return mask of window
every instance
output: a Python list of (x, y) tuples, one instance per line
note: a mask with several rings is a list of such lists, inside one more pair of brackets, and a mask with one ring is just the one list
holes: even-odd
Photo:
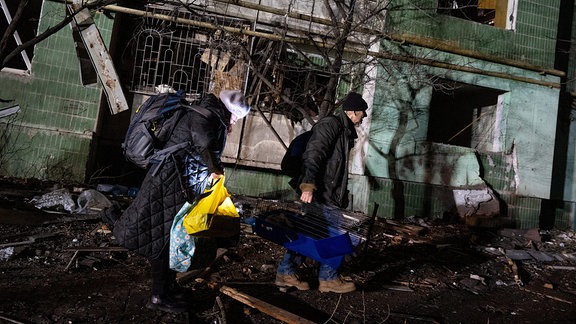
[(434, 142), (473, 148), (482, 151), (495, 151), (499, 150), (498, 140), (499, 132), (497, 127), (499, 123), (497, 111), (500, 107), (500, 97), (504, 92), (498, 90), (445, 80), (440, 80), (435, 84), (430, 105), (430, 112), (428, 130), (428, 140)]
[(330, 78), (329, 74), (323, 71), (326, 69), (324, 59), (318, 55), (310, 54), (305, 54), (291, 50), (286, 50), (282, 56), (284, 58), (275, 62), (276, 68), (274, 74), (276, 85), (284, 97), (290, 99), (291, 102), (299, 106), (302, 110), (297, 110), (289, 103), (277, 97), (272, 105), (263, 108), (277, 113), (281, 113), (297, 121), (303, 118), (302, 111), (311, 116), (315, 116), (319, 113), (318, 107), (324, 95), (325, 86)]
[[(42, 0), (30, 0), (22, 15), (19, 19), (15, 15), (19, 6), (23, 2), (10, 0), (0, 0), (0, 10), (2, 13), (0, 19), (0, 30), (3, 35), (7, 28), (14, 18), (18, 19), (16, 31), (8, 40), (6, 47), (4, 50), (4, 55), (11, 53), (16, 47), (32, 39), (37, 35), (39, 19), (42, 5)], [(31, 71), (31, 61), (34, 54), (34, 46), (31, 46), (22, 52), (6, 64), (5, 68), (14, 70), (27, 71)]]
[(135, 47), (134, 51), (131, 89), (135, 92), (149, 94), (154, 93), (155, 87), (164, 84), (172, 87), (177, 90), (184, 90), (192, 97), (199, 96), (205, 92), (217, 92), (224, 87), (243, 89), (247, 68), (242, 57), (244, 53), (242, 47), (247, 46), (248, 36), (234, 35), (221, 30), (202, 29), (194, 26), (171, 22), (155, 18), (155, 14), (175, 15), (192, 20), (207, 19), (208, 22), (221, 26), (232, 26), (238, 28), (246, 28), (250, 26), (244, 21), (205, 16), (193, 16), (189, 11), (171, 11), (166, 7), (147, 6), (147, 10), (152, 16), (144, 19), (135, 32)]
[[(248, 93), (258, 93), (257, 101), (261, 111), (282, 114), (293, 121), (298, 122), (305, 118), (310, 117), (322, 116), (331, 113), (331, 111), (319, 111), (323, 109), (334, 109), (321, 107), (329, 84), (334, 75), (323, 56), (292, 45), (287, 46), (283, 43), (262, 38), (257, 40), (252, 56), (255, 72), (249, 82)], [(358, 80), (362, 80), (362, 75), (355, 70), (358, 64), (354, 65), (344, 60), (342, 67), (342, 72), (338, 76), (337, 97), (344, 96)]]
[(511, 29), (515, 29), (516, 9), (517, 0), (439, 0), (437, 12), (443, 14), (480, 23), (489, 25), (500, 28)]

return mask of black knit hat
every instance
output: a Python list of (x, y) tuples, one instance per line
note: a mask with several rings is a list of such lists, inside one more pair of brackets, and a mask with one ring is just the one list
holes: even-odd
[(368, 106), (366, 102), (359, 93), (354, 92), (350, 92), (343, 101), (342, 107), (344, 111), (363, 111), (367, 110)]

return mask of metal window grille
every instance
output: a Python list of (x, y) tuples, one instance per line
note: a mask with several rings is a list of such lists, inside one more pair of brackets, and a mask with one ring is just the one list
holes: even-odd
[[(151, 94), (155, 92), (155, 87), (162, 84), (171, 86), (176, 90), (184, 89), (191, 97), (199, 97), (202, 93), (215, 90), (224, 86), (230, 86), (230, 80), (223, 81), (217, 79), (235, 78), (240, 80), (236, 82), (236, 87), (242, 86), (246, 77), (247, 69), (241, 57), (244, 52), (240, 47), (247, 46), (248, 40), (246, 36), (235, 35), (219, 29), (205, 29), (193, 26), (189, 24), (161, 19), (156, 14), (182, 18), (188, 21), (197, 21), (210, 23), (216, 26), (229, 26), (237, 28), (249, 28), (249, 24), (245, 21), (205, 15), (194, 15), (189, 11), (176, 8), (170, 9), (166, 7), (149, 6), (145, 9), (149, 14), (144, 18), (136, 33), (136, 45), (131, 88), (133, 92)], [(222, 72), (231, 72), (230, 64), (235, 64), (234, 75), (222, 75)]]

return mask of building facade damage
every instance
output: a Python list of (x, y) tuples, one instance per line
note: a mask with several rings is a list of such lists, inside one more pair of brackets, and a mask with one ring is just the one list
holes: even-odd
[[(455, 216), (477, 225), (522, 227), (574, 227), (574, 206), (576, 191), (573, 187), (576, 152), (570, 148), (576, 136), (568, 117), (572, 111), (562, 98), (569, 97), (566, 83), (574, 61), (557, 54), (557, 40), (567, 2), (555, 0), (546, 5), (514, 1), (454, 1), (456, 7), (445, 1), (333, 1), (328, 8), (325, 1), (219, 1), (157, 2), (144, 6), (135, 1), (108, 4), (89, 14), (105, 48), (89, 53), (93, 66), (105, 66), (107, 72), (96, 69), (101, 81), (95, 86), (82, 86), (77, 77), (79, 69), (70, 30), (63, 29), (35, 47), (31, 65), (23, 75), (4, 68), (0, 80), (8, 85), (0, 97), (16, 101), (23, 109), (16, 117), (2, 123), (3, 138), (0, 173), (10, 176), (97, 182), (100, 176), (118, 179), (134, 171), (123, 161), (119, 147), (131, 112), (163, 83), (186, 90), (191, 101), (205, 93), (227, 88), (243, 88), (254, 110), (229, 137), (224, 158), (230, 167), (229, 188), (231, 192), (274, 198), (291, 198), (287, 179), (278, 173), (281, 158), (290, 140), (311, 127), (314, 121), (338, 108), (338, 103), (349, 90), (360, 91), (370, 105), (368, 120), (361, 127), (350, 167), (352, 209), (369, 213), (377, 207), (379, 217), (400, 218), (412, 216), (440, 218)], [(64, 14), (62, 1), (39, 1), (43, 12)], [(39, 31), (58, 20), (57, 14), (44, 15), (39, 19)], [(573, 62), (559, 70), (559, 61)], [(574, 16), (574, 4), (567, 10)]]

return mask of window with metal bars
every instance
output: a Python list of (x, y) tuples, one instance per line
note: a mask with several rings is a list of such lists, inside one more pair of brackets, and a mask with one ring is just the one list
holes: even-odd
[[(167, 85), (177, 90), (184, 90), (192, 97), (198, 97), (207, 92), (217, 92), (221, 89), (227, 88), (243, 89), (247, 72), (247, 66), (243, 57), (249, 40), (247, 36), (230, 33), (219, 27), (230, 26), (237, 28), (249, 28), (249, 23), (243, 20), (229, 19), (204, 15), (199, 16), (186, 11), (171, 10), (166, 7), (147, 7), (149, 14), (143, 19), (142, 23), (136, 31), (134, 57), (134, 66), (132, 71), (131, 90), (137, 93), (149, 94), (154, 93), (156, 87), (160, 85)], [(165, 15), (176, 16), (182, 19), (178, 21), (164, 19)], [(196, 26), (202, 23), (206, 23), (215, 28), (201, 28)]]

